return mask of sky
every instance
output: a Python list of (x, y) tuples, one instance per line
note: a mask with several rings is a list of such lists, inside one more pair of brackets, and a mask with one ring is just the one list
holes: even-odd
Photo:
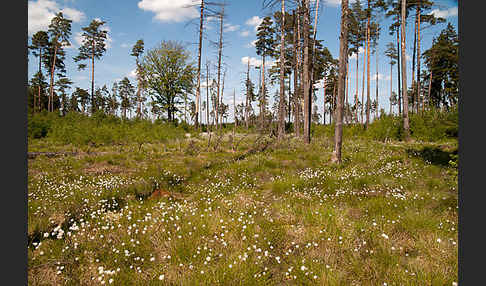
[[(65, 17), (72, 20), (71, 46), (66, 48), (66, 60), (67, 76), (74, 82), (69, 94), (77, 87), (91, 90), (91, 63), (86, 61), (87, 69), (79, 72), (73, 59), (78, 53), (81, 40), (82, 27), (88, 26), (93, 19), (100, 19), (106, 22), (104, 26), (108, 32), (107, 51), (100, 60), (95, 60), (95, 87), (102, 87), (105, 83), (110, 90), (114, 81), (118, 81), (127, 76), (135, 86), (135, 58), (129, 55), (133, 46), (139, 38), (145, 41), (145, 51), (156, 47), (162, 40), (173, 40), (181, 42), (191, 54), (197, 64), (197, 49), (199, 22), (199, 13), (196, 7), (189, 7), (193, 0), (35, 0), (28, 2), (28, 42), (38, 30), (47, 30), (50, 21), (58, 11), (62, 11)], [(261, 0), (226, 0), (223, 39), (223, 61), (227, 70), (225, 81), (223, 101), (230, 106), (228, 121), (233, 121), (233, 91), (235, 91), (236, 104), (244, 101), (244, 81), (248, 57), (252, 66), (261, 64), (261, 58), (257, 56), (253, 43), (256, 39), (256, 29), (262, 18), (280, 10), (280, 4), (272, 8), (263, 9)], [(317, 37), (329, 50), (334, 58), (339, 59), (340, 0), (320, 0), (317, 30)], [(390, 75), (390, 66), (384, 54), (386, 44), (397, 39), (388, 34), (389, 20), (381, 16), (382, 30), (378, 44), (379, 106), (389, 111)], [(432, 13), (446, 19), (446, 23), (436, 25), (422, 31), (421, 51), (430, 48), (433, 39), (450, 23), (457, 29), (457, 0), (436, 0)], [(202, 70), (208, 60), (211, 64), (210, 72), (215, 79), (218, 58), (217, 46), (211, 42), (218, 42), (219, 23), (211, 19), (206, 27), (202, 50)], [(407, 24), (407, 59), (408, 81), (410, 86), (413, 33), (413, 17), (410, 18)], [(350, 102), (353, 103), (352, 95), (356, 89), (356, 60), (353, 56), (349, 61), (349, 80)], [(372, 78), (370, 97), (375, 98), (376, 80), (375, 56), (371, 54), (370, 61)], [(30, 53), (28, 65), (28, 78), (31, 79), (38, 69), (38, 59)], [(317, 98), (318, 112), (322, 113), (323, 91), (320, 87), (316, 92)], [(363, 54), (359, 53), (359, 91), (361, 96)], [(250, 77), (258, 87), (258, 70), (252, 68)], [(273, 95), (278, 87), (278, 83), (269, 89), (270, 101), (269, 107), (273, 105)], [(396, 65), (394, 65), (393, 90), (397, 89)], [(286, 1), (286, 12), (294, 8), (290, 1)], [(201, 89), (203, 100), (206, 96), (205, 89)], [(311, 7), (315, 6), (315, 0), (311, 0)]]

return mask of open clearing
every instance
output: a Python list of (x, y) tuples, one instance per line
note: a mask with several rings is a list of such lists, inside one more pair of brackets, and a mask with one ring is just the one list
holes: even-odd
[[(29, 237), (28, 268), (29, 285), (267, 285), (449, 285), (458, 280), (458, 261), (457, 229), (458, 215), (457, 168), (448, 164), (451, 155), (457, 153), (457, 140), (435, 143), (417, 142), (413, 143), (369, 141), (358, 137), (348, 138), (343, 146), (343, 162), (340, 166), (329, 163), (332, 150), (332, 138), (314, 137), (308, 146), (295, 139), (288, 138), (278, 145), (272, 138), (238, 134), (235, 138), (213, 136), (210, 149), (206, 137), (198, 135), (156, 144), (99, 146), (82, 149), (64, 145), (55, 146), (42, 140), (29, 141), (29, 151), (75, 151), (77, 155), (57, 156), (38, 156), (28, 161), (28, 233)], [(240, 142), (233, 153), (233, 142)]]

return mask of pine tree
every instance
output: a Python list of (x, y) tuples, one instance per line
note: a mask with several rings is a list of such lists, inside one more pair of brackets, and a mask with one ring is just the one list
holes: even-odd
[(391, 42), (389, 42), (386, 47), (387, 47), (387, 51), (386, 49), (385, 54), (390, 60), (389, 62), (390, 64), (390, 115), (392, 112), (392, 99), (393, 89), (392, 91), (393, 83), (393, 65), (395, 65), (398, 58), (398, 52), (395, 47), (395, 45)]
[[(91, 59), (92, 68), (91, 77), (91, 98), (92, 102), (91, 111), (93, 113), (97, 110), (97, 106), (93, 104), (94, 102), (94, 59), (100, 59), (106, 51), (106, 45), (107, 35), (108, 31), (102, 27), (106, 22), (95, 19), (87, 26), (82, 28), (83, 32), (82, 36), (83, 40), (82, 44), (79, 48), (79, 54), (74, 58), (75, 62)], [(79, 69), (83, 69), (87, 66), (85, 64), (81, 64), (77, 66)]]
[[(45, 57), (45, 53), (49, 43), (49, 37), (46, 31), (39, 31), (33, 35), (32, 39), (31, 44), (28, 48), (33, 50), (33, 55), (39, 57), (39, 64), (38, 73), (42, 75), (42, 66), (43, 58)], [(40, 111), (41, 90), (41, 86), (38, 84), (37, 97), (33, 97), (33, 112)], [(44, 57), (42, 56), (44, 52)]]
[(70, 45), (69, 38), (71, 34), (71, 26), (72, 20), (67, 19), (63, 16), (62, 12), (58, 12), (55, 17), (52, 18), (49, 26), (48, 31), (54, 51), (52, 58), (51, 73), (50, 85), (49, 100), (49, 111), (53, 111), (53, 95), (54, 77), (54, 73), (56, 65), (57, 53), (64, 53), (63, 47)]
[(343, 109), (345, 86), (346, 70), (345, 66), (347, 61), (347, 57), (348, 53), (347, 48), (348, 44), (347, 41), (348, 33), (347, 29), (348, 15), (348, 0), (342, 0), (341, 5), (341, 24), (340, 41), (339, 64), (339, 78), (338, 83), (337, 106), (336, 120), (334, 142), (334, 150), (332, 154), (331, 160), (332, 162), (341, 163), (342, 135), (342, 131)]
[(141, 96), (142, 82), (141, 73), (142, 75), (141, 66), (139, 60), (139, 58), (142, 54), (144, 50), (144, 41), (141, 39), (136, 42), (137, 43), (133, 46), (131, 56), (134, 56), (136, 59), (137, 81), (138, 81), (137, 92), (137, 117), (140, 118), (142, 114), (142, 100)]

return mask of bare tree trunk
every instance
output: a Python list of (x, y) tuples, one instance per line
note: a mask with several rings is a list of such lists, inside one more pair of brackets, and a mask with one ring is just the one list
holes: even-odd
[(338, 91), (337, 105), (336, 116), (335, 133), (334, 138), (334, 150), (331, 158), (331, 162), (341, 163), (342, 136), (343, 128), (342, 124), (343, 116), (343, 108), (345, 87), (346, 69), (345, 64), (347, 61), (347, 42), (348, 32), (347, 28), (348, 8), (348, 0), (342, 0), (341, 7), (342, 5), (341, 24), (340, 46), (339, 61), (339, 68)]
[(237, 125), (236, 111), (235, 96), (235, 91), (234, 89), (233, 96), (233, 103), (234, 123), (233, 134), (233, 138), (235, 135), (235, 129)]
[(51, 70), (50, 90), (48, 101), (48, 110), (49, 112), (53, 111), (53, 95), (54, 73), (56, 60), (57, 52), (58, 43), (57, 45), (57, 40), (56, 38), (55, 45), (54, 54), (52, 67)]
[(379, 69), (378, 62), (378, 48), (377, 46), (375, 51), (376, 63), (376, 103), (375, 118), (376, 120), (379, 116), (379, 97), (378, 99), (379, 93), (379, 81), (378, 74), (379, 76), (378, 67)]
[[(397, 40), (397, 67), (398, 85), (398, 113), (401, 117), (402, 111), (402, 103), (401, 86), (401, 82), (400, 78), (401, 74), (401, 67), (400, 60), (401, 56), (399, 52), (398, 51), (401, 51), (400, 47), (399, 34), (399, 30), (397, 27), (397, 34), (396, 32)], [(398, 13), (397, 16), (397, 21), (400, 22)]]
[(349, 61), (347, 61), (346, 66), (346, 83), (345, 96), (345, 100), (346, 104), (345, 107), (345, 111), (344, 115), (346, 124), (350, 123), (349, 122), (349, 115), (348, 117), (349, 111), (348, 113), (349, 107), (349, 101), (348, 97), (349, 89)]
[(218, 66), (217, 85), (218, 89), (217, 93), (216, 106), (215, 114), (216, 120), (216, 129), (220, 128), (219, 127), (218, 117), (219, 111), (219, 106), (220, 86), (220, 79), (221, 69), (222, 51), (222, 47), (223, 27), (224, 9), (224, 5), (223, 4), (222, 9), (220, 16), (220, 35), (219, 39), (218, 60)]
[(365, 77), (365, 72), (366, 64), (365, 66), (366, 58), (366, 49), (364, 49), (363, 60), (363, 68), (362, 83), (362, 87), (361, 100), (362, 98), (361, 107), (361, 123), (363, 126), (364, 122), (364, 108), (365, 104), (364, 99), (364, 95)]
[(324, 85), (323, 90), (323, 125), (327, 124), (326, 123), (325, 118), (326, 111), (325, 113), (326, 109), (325, 107), (326, 101), (326, 81), (324, 77), (323, 87)]
[(358, 104), (357, 106), (359, 95), (358, 97), (359, 91), (359, 83), (358, 79), (359, 75), (359, 54), (359, 47), (358, 50), (356, 53), (356, 84), (355, 103), (355, 122), (358, 123)]
[[(412, 83), (411, 87), (413, 92), (414, 90), (415, 84), (415, 68), (416, 52), (416, 48), (417, 28), (417, 19), (418, 15), (417, 13), (415, 17), (414, 34), (413, 48), (412, 65)], [(412, 95), (412, 108), (411, 112), (413, 113), (416, 108), (416, 104), (418, 104), (416, 97), (416, 93), (414, 91)]]
[[(225, 81), (226, 67), (223, 72), (222, 87), (221, 92), (220, 105), (222, 109), (223, 104), (224, 104), (223, 100), (224, 94), (224, 83)], [(223, 115), (224, 114), (220, 113), (220, 122), (223, 122)]]
[(265, 99), (265, 56), (262, 56), (262, 61), (260, 79), (260, 127), (262, 131), (264, 129), (265, 113), (265, 108), (266, 104)]
[[(300, 7), (298, 7), (294, 19), (297, 18), (297, 20), (294, 24), (294, 28), (296, 28), (297, 32), (293, 34), (294, 46), (294, 60), (295, 64), (294, 69), (294, 99), (293, 97), (294, 103), (294, 132), (297, 137), (300, 137), (300, 110), (299, 106), (300, 98), (300, 84), (299, 80), (300, 70)], [(296, 39), (296, 35), (297, 33), (297, 42)]]
[(249, 79), (250, 63), (250, 59), (248, 56), (248, 64), (247, 62), (248, 67), (247, 74), (247, 86), (246, 97), (245, 112), (244, 110), (245, 118), (245, 122), (246, 128), (248, 131), (249, 125), (249, 120), (248, 116), (249, 106)]
[[(39, 79), (41, 79), (40, 78), (42, 71), (41, 67), (42, 59), (42, 49), (40, 46), (39, 51), (39, 69), (38, 71), (39, 75)], [(39, 80), (38, 89), (38, 100), (39, 110), (40, 112), (40, 108), (41, 90), (41, 84), (40, 80)], [(36, 97), (34, 94), (34, 106), (33, 111), (35, 114), (37, 106), (36, 101)]]
[(391, 63), (390, 65), (390, 95), (389, 99), (390, 103), (390, 116), (392, 113), (392, 104), (391, 99), (392, 95), (392, 91), (393, 75), (392, 77), (393, 73), (392, 69), (393, 65)]
[(401, 11), (401, 53), (403, 61), (402, 62), (402, 78), (403, 86), (402, 90), (403, 104), (403, 112), (404, 132), (405, 140), (408, 141), (410, 140), (409, 122), (408, 111), (408, 103), (407, 86), (406, 63), (406, 53), (405, 55), (406, 47), (405, 22), (406, 4), (406, 0), (402, 0)]
[[(420, 8), (421, 2), (422, 1), (418, 0), (418, 4), (417, 11), (418, 9), (417, 34), (417, 100), (420, 100), (421, 88), (421, 81), (420, 77), (421, 67), (421, 61), (420, 57), (421, 57), (420, 45), (421, 39), (420, 34), (421, 10)], [(417, 113), (419, 113), (419, 105), (417, 105)], [(422, 111), (423, 109), (423, 96), (422, 98)]]
[(309, 80), (310, 79), (309, 72), (309, 37), (308, 33), (309, 23), (309, 9), (308, 0), (304, 0), (304, 23), (303, 27), (304, 47), (303, 77), (304, 95), (304, 142), (308, 144), (310, 143), (310, 138), (311, 116), (311, 97), (310, 93)]
[(206, 120), (207, 130), (209, 133), (209, 110), (210, 106), (209, 101), (209, 75), (210, 77), (209, 70), (209, 64), (210, 63), (206, 62), (206, 71), (207, 69), (206, 78), (206, 92), (207, 96), (206, 105)]
[(201, 75), (201, 66), (202, 44), (203, 21), (204, 13), (203, 14), (204, 9), (204, 0), (201, 0), (200, 13), (200, 21), (199, 34), (198, 55), (198, 60), (197, 79), (196, 100), (195, 121), (195, 127), (198, 128), (199, 126), (199, 119), (198, 114), (199, 116), (200, 102), (200, 89), (201, 83), (200, 79)]
[[(430, 73), (429, 82), (428, 95), (427, 99), (427, 103), (428, 107), (430, 105), (431, 97), (431, 84), (433, 73), (431, 69)], [(425, 104), (424, 103), (423, 108), (425, 108)]]
[(284, 63), (284, 52), (285, 42), (284, 38), (285, 32), (285, 0), (281, 0), (281, 7), (282, 19), (281, 28), (280, 51), (280, 92), (279, 103), (278, 136), (278, 141), (282, 139), (285, 133), (285, 116), (284, 111), (285, 91), (284, 76), (285, 72)]
[[(368, 17), (366, 37), (366, 41), (367, 49), (366, 47), (367, 53), (366, 51), (367, 57), (367, 94), (366, 113), (366, 121), (365, 128), (369, 128), (368, 127), (370, 120), (370, 103), (371, 105), (370, 98), (370, 16), (370, 12), (368, 12)], [(370, 9), (370, 0), (368, 0), (368, 9)]]
[(94, 113), (95, 109), (94, 92), (94, 38), (92, 41), (92, 75), (92, 87), (91, 100), (92, 100), (91, 104), (92, 114)]

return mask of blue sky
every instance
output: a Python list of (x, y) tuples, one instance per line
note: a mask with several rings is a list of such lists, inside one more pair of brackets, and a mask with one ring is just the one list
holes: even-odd
[[(163, 40), (174, 40), (182, 42), (192, 54), (195, 62), (197, 61), (198, 22), (199, 12), (194, 8), (184, 8), (184, 4), (190, 4), (193, 0), (128, 0), (124, 1), (108, 0), (36, 0), (28, 2), (28, 27), (29, 43), (31, 35), (40, 30), (46, 30), (51, 18), (59, 11), (63, 11), (65, 16), (73, 21), (72, 28), (71, 47), (67, 48), (67, 76), (74, 82), (73, 87), (81, 87), (89, 90), (91, 86), (90, 63), (85, 71), (77, 71), (77, 64), (72, 59), (77, 53), (79, 35), (82, 27), (87, 26), (92, 19), (98, 18), (106, 22), (109, 37), (107, 53), (100, 60), (95, 62), (95, 87), (105, 84), (110, 88), (115, 80), (119, 80), (126, 76), (135, 84), (134, 74), (135, 60), (130, 54), (133, 46), (138, 39), (144, 39), (146, 51), (154, 47)], [(246, 70), (246, 64), (242, 58), (250, 57), (250, 63), (259, 64), (260, 60), (251, 44), (255, 40), (256, 26), (263, 17), (281, 8), (278, 4), (273, 10), (262, 10), (262, 0), (227, 0), (224, 39), (223, 60), (227, 67), (224, 91), (224, 103), (230, 103), (230, 122), (232, 118), (232, 106), (233, 90), (236, 90), (236, 103), (243, 101), (243, 81)], [(339, 39), (340, 11), (339, 0), (321, 0), (317, 28), (317, 36), (330, 51), (335, 58), (339, 57)], [(386, 43), (397, 39), (387, 34), (389, 21), (385, 18), (382, 22), (382, 31), (379, 42), (379, 70), (380, 108), (388, 109), (390, 65), (383, 54)], [(218, 40), (218, 23), (210, 21), (203, 45), (202, 67), (207, 60), (217, 64), (217, 48), (208, 42)], [(434, 12), (443, 17), (457, 28), (457, 1), (449, 0), (436, 0)], [(431, 45), (432, 41), (448, 23), (444, 23), (422, 31), (421, 51), (426, 51)], [(411, 18), (407, 30), (407, 54), (412, 57), (413, 25)], [(355, 89), (355, 59), (350, 59), (350, 75), (349, 87), (351, 96)], [(28, 77), (31, 78), (38, 68), (38, 59), (30, 55), (28, 66)], [(319, 88), (317, 105), (322, 113), (322, 89)], [(376, 73), (374, 55), (370, 60), (372, 76)], [(258, 72), (253, 69), (251, 76), (254, 82), (258, 81)], [(375, 95), (376, 80), (371, 82), (372, 99)], [(396, 65), (394, 66), (393, 87), (396, 91)], [(360, 76), (362, 72), (362, 54), (359, 55)], [(287, 12), (293, 7), (290, 1), (286, 1)], [(406, 62), (411, 78), (411, 62)], [(270, 89), (271, 98), (277, 86)], [(358, 87), (361, 94), (361, 75)], [(205, 91), (201, 91), (205, 99)], [(311, 1), (312, 7), (316, 1)]]

